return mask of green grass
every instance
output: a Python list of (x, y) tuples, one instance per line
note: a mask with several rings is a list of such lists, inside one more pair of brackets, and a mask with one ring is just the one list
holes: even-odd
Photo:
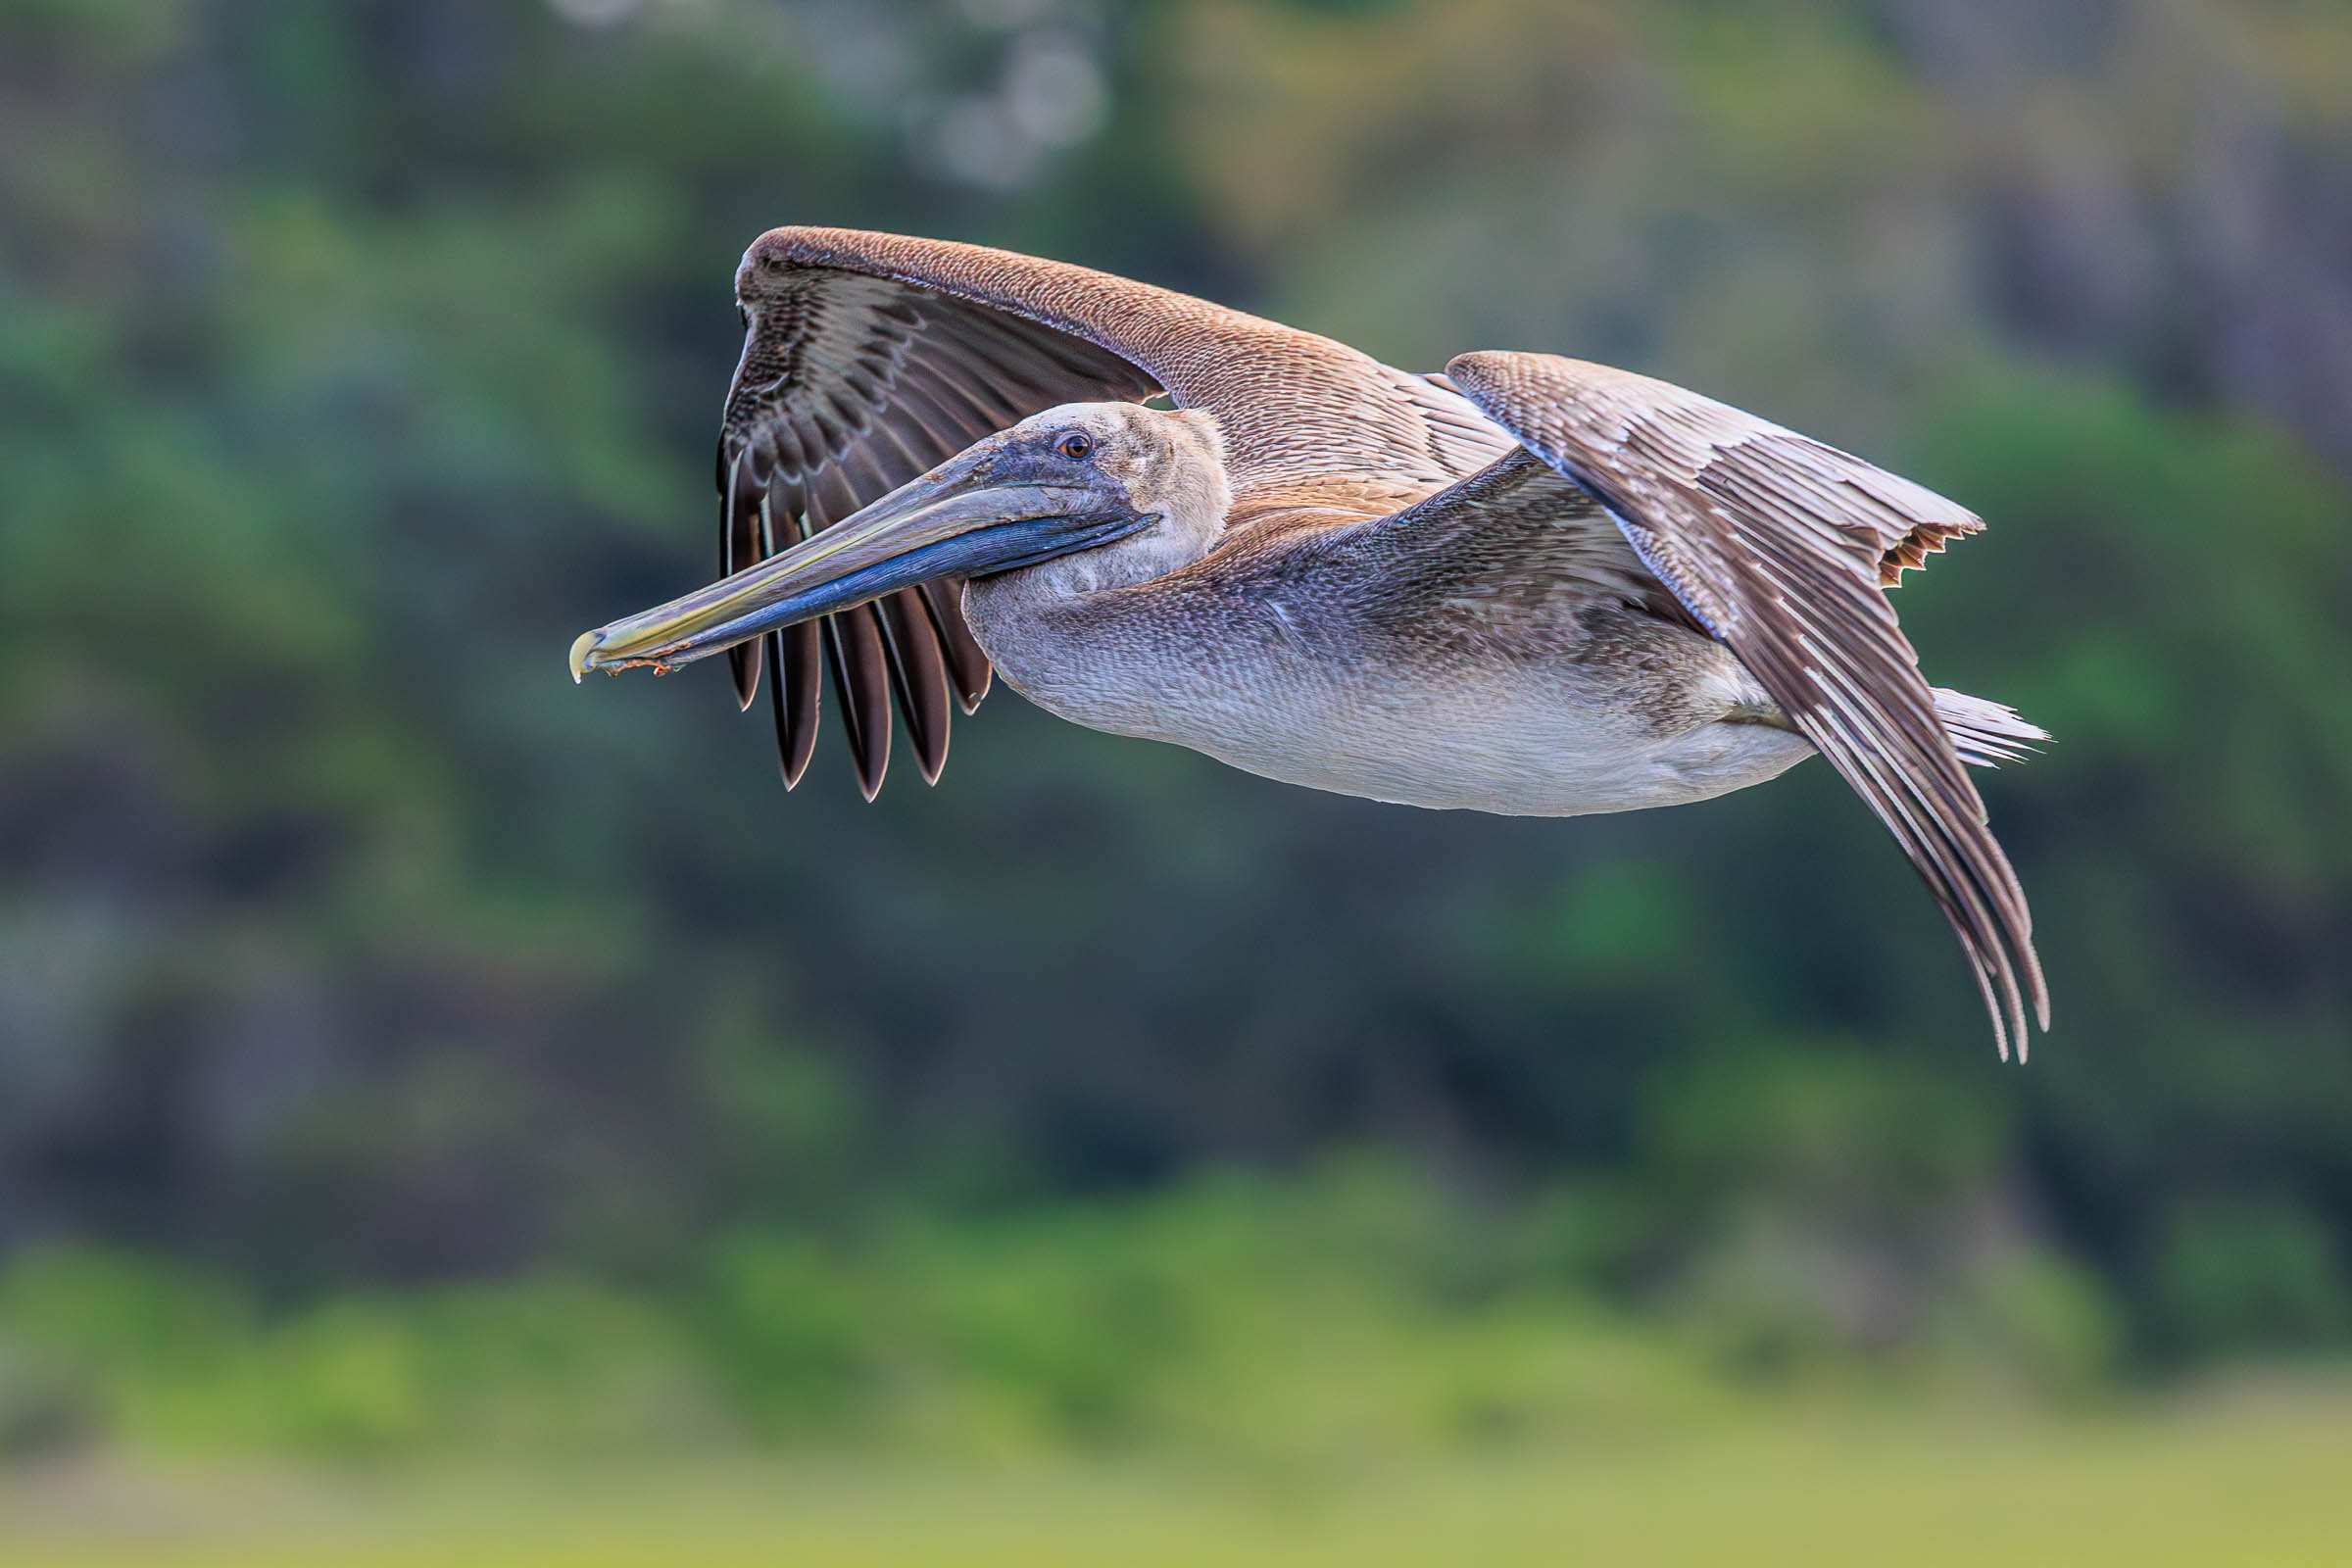
[(108, 1461), (19, 1474), (0, 1485), (0, 1564), (307, 1564), (375, 1568), (475, 1562), (569, 1568), (643, 1563), (869, 1565), (931, 1564), (1834, 1564), (2315, 1565), (2352, 1561), (2352, 1390), (2269, 1390), (2079, 1418), (1822, 1414), (1623, 1444), (1457, 1452), (1418, 1460), (1244, 1470), (1167, 1461), (920, 1465), (880, 1461), (732, 1460), (581, 1469), (337, 1471), (289, 1467), (129, 1469)]

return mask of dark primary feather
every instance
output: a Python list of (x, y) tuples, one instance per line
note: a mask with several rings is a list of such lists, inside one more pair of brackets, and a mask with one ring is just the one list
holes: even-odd
[[(835, 522), (981, 439), (1061, 402), (1138, 400), (1159, 392), (1215, 416), (1226, 442), (1237, 524), (1308, 491), (1325, 500), (1340, 492), (1367, 516), (1395, 511), (1493, 462), (1512, 442), (1442, 379), (1394, 370), (1342, 344), (1188, 296), (1070, 265), (967, 245), (843, 229), (789, 227), (769, 231), (748, 251), (737, 288), (750, 316), (744, 351), (726, 406), (719, 448), (722, 567), (733, 571)], [(949, 739), (948, 694), (969, 713), (989, 686), (989, 664), (961, 617), (959, 583), (900, 591), (880, 606), (827, 618), (823, 628), (792, 628), (731, 655), (739, 703), (749, 707), (765, 665), (772, 668), (784, 779), (796, 783), (811, 750), (817, 715), (816, 649), (824, 648), (866, 796), (879, 789), (890, 747), (889, 692), (896, 695), (927, 780), (938, 776)]]
[(1599, 498), (1643, 562), (1707, 630), (1727, 644), (1894, 836), (1934, 893), (1966, 951), (2004, 1057), (2012, 1036), (2024, 1054), (2028, 1004), (2044, 1030), (2050, 1015), (2023, 889), (1986, 825), (1984, 809), (1881, 586), (1951, 538), (1979, 530), (1983, 521), (1945, 499), (1828, 446), (1667, 383), (1582, 362), (1536, 354), (1486, 353), (1457, 357), (1447, 372), (1462, 391), (1546, 462)]

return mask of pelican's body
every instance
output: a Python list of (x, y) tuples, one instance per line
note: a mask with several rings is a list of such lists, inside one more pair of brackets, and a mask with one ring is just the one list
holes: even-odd
[(1769, 698), (1719, 642), (1597, 596), (1571, 577), (1534, 576), (1500, 561), (1480, 561), (1439, 576), (1390, 577), (1372, 594), (1344, 523), (1301, 521), (1242, 538), (1169, 574), (1133, 585), (1072, 588), (1039, 567), (969, 582), (962, 602), (972, 632), (1009, 685), (1050, 712), (1093, 729), (1185, 746), (1262, 777), (1386, 802), (1519, 815), (1570, 815), (1684, 804), (1764, 781), (1813, 753), (1801, 736), (1759, 719), (1775, 711)]
[(806, 769), (816, 730), (819, 667), (829, 667), (865, 794), (880, 788), (895, 698), (927, 780), (945, 761), (951, 701), (973, 710), (995, 670), (1037, 705), (1087, 727), (1183, 745), (1258, 775), (1380, 801), (1525, 815), (1570, 815), (1696, 802), (1768, 779), (1821, 753), (1893, 832), (1960, 935), (2002, 1044), (2048, 1011), (2024, 899), (1962, 763), (2009, 759), (2041, 734), (2003, 707), (1926, 685), (1883, 590), (1982, 520), (1951, 502), (1823, 444), (1660, 381), (1544, 354), (1464, 354), (1442, 375), (1411, 375), (1317, 336), (1127, 279), (976, 247), (844, 230), (786, 228), (761, 236), (736, 276), (748, 337), (724, 416), (719, 457), (722, 581), (580, 638), (573, 672), (729, 655), (746, 707), (767, 669), (787, 785)]

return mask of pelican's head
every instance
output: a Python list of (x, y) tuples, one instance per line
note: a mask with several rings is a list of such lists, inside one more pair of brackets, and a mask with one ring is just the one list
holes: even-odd
[(591, 669), (652, 664), (665, 667), (708, 657), (767, 631), (853, 607), (901, 588), (942, 577), (983, 578), (1019, 570), (1048, 570), (1066, 592), (1144, 582), (1201, 559), (1221, 531), (1230, 500), (1218, 428), (1210, 416), (1193, 411), (1158, 411), (1128, 403), (1077, 403), (1047, 410), (1000, 432), (787, 551), (675, 601), (585, 634), (573, 644), (570, 662), (575, 680)]

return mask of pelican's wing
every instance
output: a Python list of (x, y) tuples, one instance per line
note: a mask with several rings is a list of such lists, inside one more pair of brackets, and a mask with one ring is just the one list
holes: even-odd
[[(988, 435), (1061, 402), (1144, 398), (1159, 387), (1131, 362), (1091, 342), (948, 294), (844, 270), (791, 264), (790, 274), (747, 312), (745, 347), (725, 406), (717, 457), (722, 574), (736, 572), (842, 519)], [(989, 664), (964, 624), (955, 584), (901, 590), (876, 603), (771, 633), (730, 652), (738, 699), (747, 708), (756, 697), (763, 661), (775, 666), (771, 694), (784, 780), (795, 784), (807, 766), (816, 735), (819, 661), (829, 664), (862, 791), (871, 800), (888, 766), (894, 692), (927, 781), (937, 778), (948, 747), (951, 691), (968, 713), (989, 687)]]
[(1982, 520), (1950, 501), (1836, 449), (1676, 386), (1596, 365), (1539, 354), (1477, 353), (1454, 359), (1447, 370), (1457, 387), (1551, 466), (1592, 492), (1644, 564), (1710, 633), (1729, 646), (1899, 842), (1955, 928), (1984, 995), (2003, 1056), (2012, 1034), (2025, 1052), (2027, 1002), (2045, 1030), (2049, 1007), (2022, 887), (1986, 825), (1984, 810), (1882, 588), (1952, 538), (1981, 530)]
[(1345, 549), (1364, 579), (1451, 593), (1453, 583), (1541, 583), (1547, 593), (1564, 587), (1596, 601), (1614, 600), (1704, 631), (1643, 562), (1594, 496), (1517, 443), (1484, 469), (1391, 515), (1310, 536), (1312, 550)]
[[(1395, 370), (1336, 342), (1167, 290), (1074, 266), (962, 244), (843, 229), (785, 227), (765, 233), (745, 256), (744, 269), (765, 269), (724, 416), (718, 454), (722, 572), (736, 571), (838, 520), (996, 430), (1059, 402), (1138, 399), (1164, 391), (1180, 406), (1210, 411), (1223, 428), (1238, 519), (1298, 499), (1384, 514), (1470, 473), (1513, 447), (1512, 440), (1442, 380)], [(889, 691), (895, 687), (928, 779), (944, 762), (951, 676), (968, 712), (988, 685), (987, 661), (962, 625), (957, 596), (951, 586), (902, 591), (881, 603), (779, 632), (731, 653), (739, 700), (748, 708), (769, 662), (785, 780), (798, 781), (814, 741), (820, 644), (831, 669), (867, 797), (880, 785), (890, 747)]]

